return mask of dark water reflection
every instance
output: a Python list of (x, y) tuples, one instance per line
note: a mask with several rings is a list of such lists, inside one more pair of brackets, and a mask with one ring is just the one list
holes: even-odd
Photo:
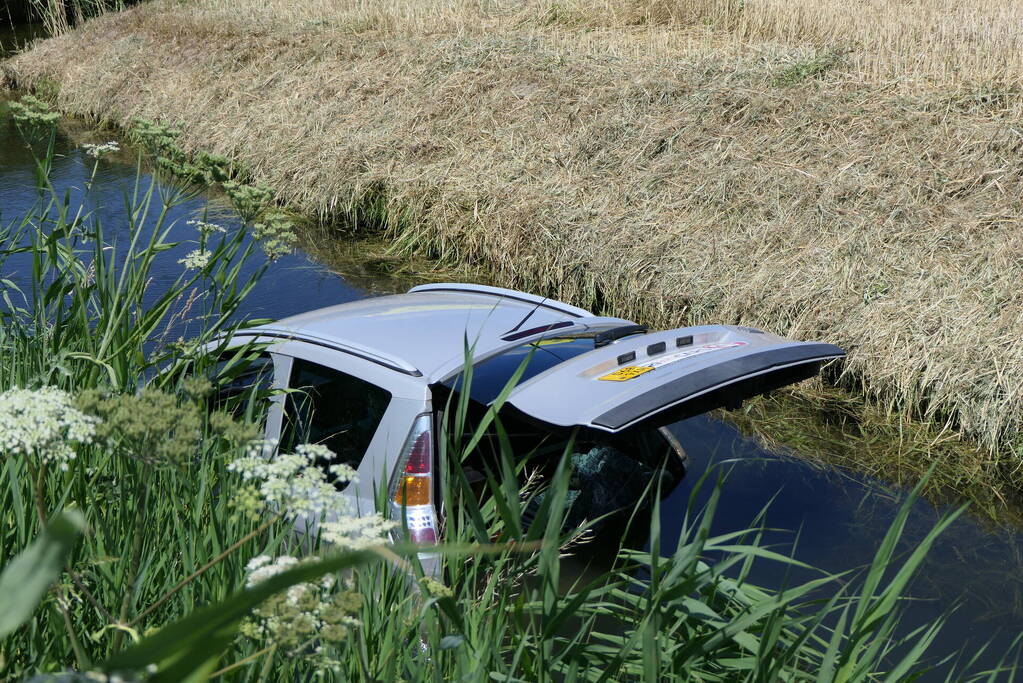
[[(836, 470), (816, 467), (794, 458), (766, 451), (727, 423), (701, 416), (682, 423), (675, 428), (689, 452), (692, 469), (686, 480), (663, 500), (661, 520), (666, 554), (672, 550), (695, 479), (708, 467), (726, 467), (730, 472), (714, 524), (717, 533), (749, 527), (763, 508), (769, 505), (767, 542), (782, 550), (794, 548), (796, 558), (833, 573), (868, 564), (895, 514), (904, 493)], [(1023, 536), (1013, 531), (991, 532), (977, 520), (965, 515), (940, 538), (911, 594), (916, 600), (908, 606), (905, 624), (910, 627), (931, 622), (953, 606), (957, 607), (932, 651), (944, 654), (964, 646), (971, 651), (990, 639), (995, 641), (986, 663), (994, 663), (1023, 626), (1023, 579), (1020, 574)], [(352, 284), (299, 254), (284, 257), (271, 266), (246, 303), (244, 314), (254, 317), (278, 318), (307, 310), (401, 289), (401, 283), (383, 278)], [(0, 110), (0, 224), (19, 218), (35, 201), (33, 159), (5, 112)], [(106, 225), (108, 240), (128, 237), (124, 199), (135, 190), (136, 176), (133, 154), (125, 152), (101, 161), (88, 207)], [(185, 222), (208, 213), (214, 221), (236, 230), (241, 223), (222, 199), (205, 193), (171, 210), (172, 238), (183, 243), (163, 258), (155, 285), (176, 279), (182, 267), (176, 261), (195, 247), (195, 230)], [(91, 171), (93, 162), (80, 149), (81, 143), (105, 141), (73, 126), (60, 134), (52, 179), (57, 191), (80, 195)], [(908, 549), (927, 532), (943, 512), (922, 501), (913, 510), (904, 548)], [(811, 577), (787, 573), (774, 564), (755, 565), (752, 581), (771, 586)], [(25, 274), (6, 269), (2, 277), (16, 280)], [(155, 181), (149, 176), (140, 177), (143, 190)], [(698, 500), (707, 500), (709, 487), (697, 493)]]
[(21, 50), (31, 41), (45, 35), (43, 24), (19, 24), (12, 26), (6, 23), (7, 17), (0, 6), (0, 59)]

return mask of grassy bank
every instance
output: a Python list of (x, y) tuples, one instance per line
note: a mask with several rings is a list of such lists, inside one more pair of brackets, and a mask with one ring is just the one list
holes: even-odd
[(65, 110), (124, 125), (138, 116), (181, 124), (183, 146), (224, 155), (242, 163), (294, 208), (333, 222), (353, 219), (386, 232), (396, 253), (422, 253), (491, 270), (502, 282), (657, 323), (740, 321), (796, 336), (829, 340), (851, 350), (841, 382), (887, 409), (952, 426), (1001, 454), (1015, 449), (1023, 415), (1023, 293), (1023, 254), (1018, 237), (1023, 211), (1022, 108), (1018, 5), (930, 0), (911, 3), (664, 2), (483, 4), (444, 0), (421, 3), (159, 1), (95, 20), (70, 35), (47, 41), (3, 66), (8, 83), (43, 90)]

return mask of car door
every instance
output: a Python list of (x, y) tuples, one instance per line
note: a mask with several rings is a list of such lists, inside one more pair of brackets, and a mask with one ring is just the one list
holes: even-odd
[(424, 383), (366, 359), (318, 344), (299, 340), (289, 340), (275, 344), (273, 351), (284, 359), (282, 367), (287, 378), (282, 404), (279, 437), (280, 449), (285, 450), (302, 443), (317, 443), (325, 445), (337, 455), (335, 461), (322, 463), (325, 468), (334, 463), (344, 463), (356, 470), (357, 480), (353, 482), (338, 482), (338, 487), (350, 499), (353, 514), (367, 514), (376, 510), (375, 497), (379, 487), (387, 485), (416, 416), (430, 410), (429, 394)]

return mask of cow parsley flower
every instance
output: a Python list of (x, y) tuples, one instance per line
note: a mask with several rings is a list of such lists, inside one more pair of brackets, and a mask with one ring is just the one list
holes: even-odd
[[(340, 582), (332, 575), (325, 575), (317, 581), (296, 584), (269, 599), (253, 610), (253, 618), (243, 623), (241, 632), (251, 639), (269, 639), (288, 648), (296, 648), (314, 639), (335, 643), (345, 640), (349, 628), (360, 626), (361, 622), (353, 616), (362, 608), (362, 597), (349, 583)], [(246, 566), (246, 587), (252, 587), (270, 578), (304, 563), (317, 561), (317, 557), (299, 558), (284, 556), (273, 559), (263, 554), (252, 559)]]
[(209, 235), (213, 233), (226, 233), (226, 228), (218, 224), (199, 220), (189, 220), (185, 224), (193, 226), (203, 235)]
[(107, 154), (120, 151), (120, 145), (115, 141), (110, 141), (100, 145), (94, 144), (85, 144), (82, 146), (86, 154), (96, 159), (97, 159)]
[(62, 470), (67, 470), (69, 462), (75, 458), (74, 445), (92, 443), (99, 420), (74, 408), (72, 396), (56, 387), (44, 387), (37, 390), (14, 388), (0, 394), (0, 453), (38, 457), (45, 464), (53, 464)]
[(439, 598), (450, 598), (455, 595), (452, 589), (436, 579), (428, 576), (424, 576), (417, 581), (428, 596)]
[[(205, 411), (193, 400), (185, 400), (181, 397), (150, 387), (131, 394), (110, 394), (97, 390), (85, 390), (76, 398), (76, 407), (87, 414), (99, 416), (102, 421), (96, 430), (96, 438), (108, 447), (153, 466), (178, 465), (193, 459), (202, 442), (202, 422)], [(188, 384), (188, 389), (201, 390), (197, 382)], [(215, 431), (223, 429), (218, 426)]]
[(183, 264), (186, 269), (202, 270), (208, 266), (212, 255), (210, 251), (203, 249), (196, 249), (187, 254), (184, 258), (178, 260), (178, 263)]
[(228, 469), (240, 474), (243, 480), (255, 485), (262, 505), (285, 512), (290, 516), (309, 516), (318, 517), (334, 509), (339, 503), (340, 494), (327, 479), (325, 473), (316, 464), (317, 457), (322, 457), (323, 447), (308, 444), (297, 447), (294, 453), (266, 457), (266, 453), (273, 448), (264, 442), (253, 442), (242, 457), (229, 464)]
[(251, 488), (242, 491), (238, 498), (239, 503), (251, 513), (257, 505), (275, 510), (292, 519), (302, 517), (318, 522), (322, 538), (329, 543), (346, 548), (366, 548), (384, 542), (384, 537), (396, 524), (387, 520), (376, 514), (359, 516), (352, 515), (351, 505), (335, 484), (357, 481), (356, 473), (351, 467), (341, 464), (327, 464), (336, 459), (336, 455), (327, 447), (319, 444), (304, 444), (296, 447), (294, 453), (274, 453), (272, 444), (265, 442), (253, 442), (242, 456), (229, 464), (228, 469), (239, 474)]
[(323, 540), (336, 546), (353, 550), (360, 550), (380, 545), (383, 537), (396, 527), (397, 523), (392, 520), (388, 520), (376, 514), (356, 517), (352, 516), (344, 516), (326, 520), (320, 524), (319, 529)]

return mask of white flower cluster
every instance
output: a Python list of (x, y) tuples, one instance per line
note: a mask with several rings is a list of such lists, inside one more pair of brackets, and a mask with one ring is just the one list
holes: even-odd
[[(255, 639), (270, 639), (287, 647), (298, 647), (316, 638), (333, 644), (345, 639), (349, 628), (359, 626), (361, 622), (353, 616), (362, 606), (362, 596), (343, 583), (339, 586), (334, 576), (328, 574), (316, 582), (299, 583), (266, 601), (253, 611), (254, 619), (246, 621), (242, 626), (242, 634)], [(316, 561), (315, 556), (300, 560), (289, 556), (273, 559), (263, 554), (251, 560), (246, 566), (247, 575), (246, 586), (251, 587), (304, 562)]]
[(199, 220), (189, 220), (185, 224), (193, 226), (203, 235), (208, 235), (214, 233), (226, 233), (226, 228), (218, 224)]
[[(245, 455), (230, 464), (227, 469), (241, 474), (244, 481), (258, 484), (258, 492), (263, 504), (274, 509), (285, 511), (290, 515), (318, 517), (333, 510), (340, 495), (328, 480), (323, 470), (316, 463), (317, 458), (332, 458), (333, 454), (323, 446), (308, 444), (298, 446), (293, 453), (266, 457), (267, 453), (273, 450), (264, 442), (255, 442), (249, 446)], [(354, 472), (343, 466), (333, 466), (335, 473), (341, 481), (354, 480)]]
[(187, 254), (184, 258), (180, 259), (178, 263), (183, 264), (188, 269), (200, 270), (204, 268), (209, 264), (212, 254), (209, 250), (197, 249)]
[(85, 414), (74, 408), (69, 394), (55, 387), (44, 387), (37, 390), (14, 388), (0, 394), (0, 454), (36, 456), (44, 463), (57, 465), (61, 470), (66, 470), (69, 462), (75, 458), (74, 444), (88, 444), (93, 440), (98, 419)]
[(293, 453), (273, 455), (272, 445), (262, 442), (254, 442), (244, 455), (230, 464), (227, 469), (241, 474), (243, 480), (256, 486), (256, 500), (259, 504), (281, 512), (292, 518), (305, 517), (311, 520), (322, 520), (319, 525), (321, 537), (326, 542), (346, 548), (359, 549), (381, 544), (385, 534), (395, 526), (393, 522), (377, 515), (351, 516), (351, 505), (328, 478), (328, 473), (341, 483), (357, 481), (355, 470), (345, 464), (322, 465), (337, 458), (328, 447), (316, 444), (299, 445)]
[(398, 525), (395, 521), (386, 519), (375, 513), (370, 515), (354, 516), (338, 516), (321, 523), (319, 529), (321, 538), (328, 543), (353, 550), (360, 550), (380, 545), (386, 535)]
[(120, 147), (118, 143), (114, 141), (110, 141), (101, 145), (91, 144), (84, 144), (83, 148), (88, 155), (97, 159), (106, 154), (120, 151)]

